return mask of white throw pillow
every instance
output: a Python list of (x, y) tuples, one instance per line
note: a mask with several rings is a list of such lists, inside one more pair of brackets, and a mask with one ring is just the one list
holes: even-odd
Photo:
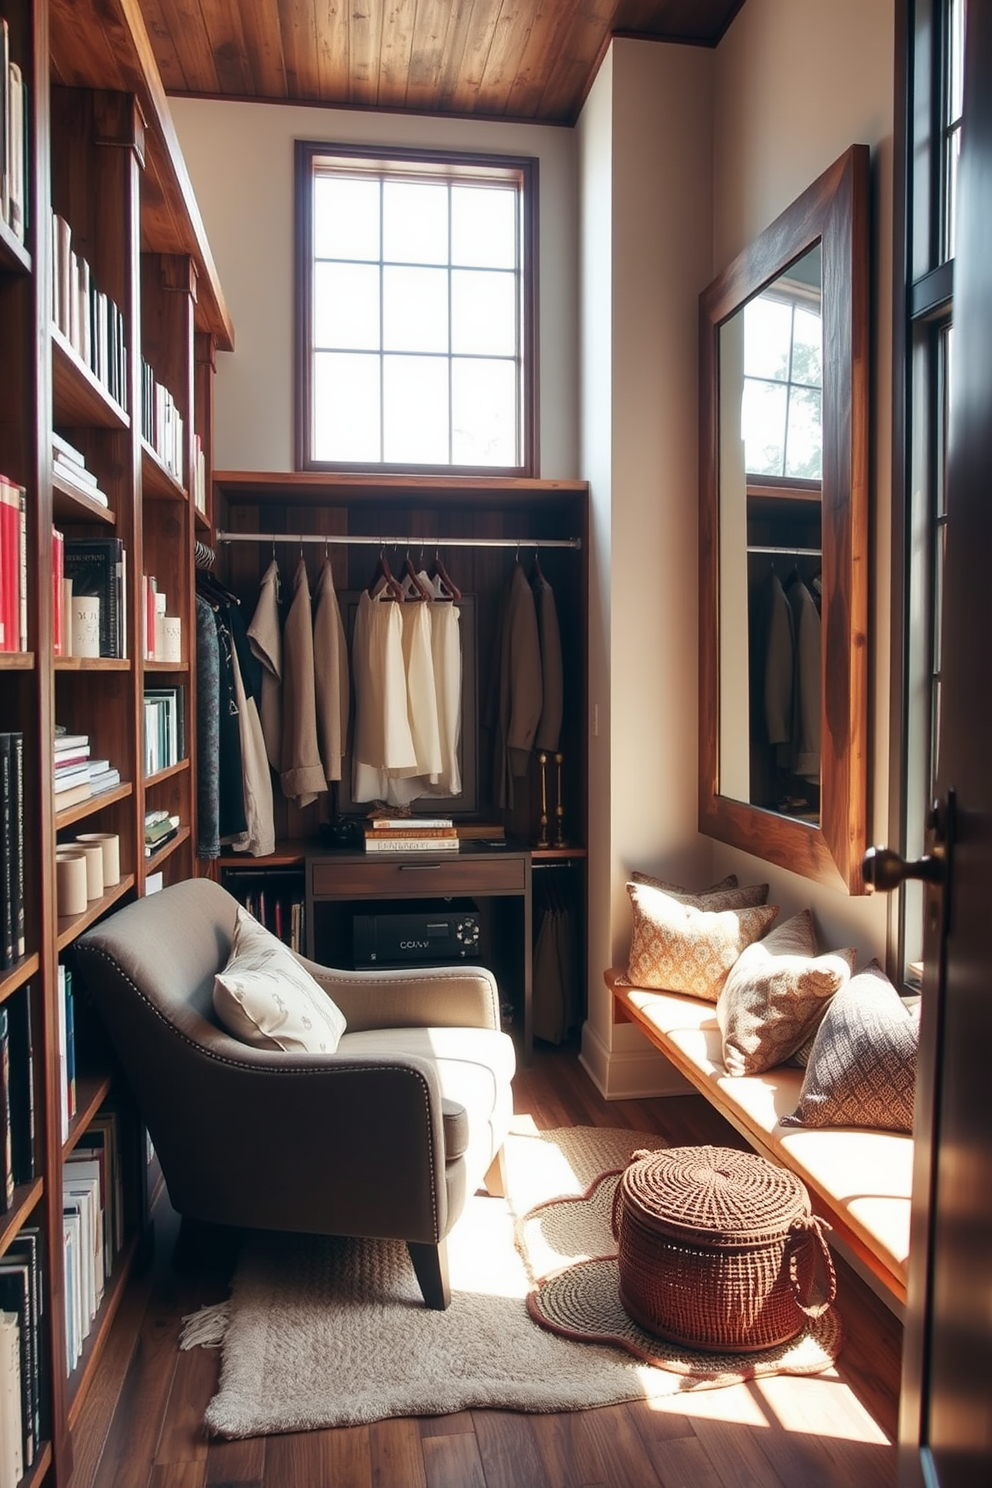
[(333, 1054), (346, 1027), (345, 1015), (279, 939), (270, 933), (243, 908), (239, 907), (230, 957), (224, 969), (214, 977), (213, 1006), (222, 1026), (243, 1042), (262, 1049)]

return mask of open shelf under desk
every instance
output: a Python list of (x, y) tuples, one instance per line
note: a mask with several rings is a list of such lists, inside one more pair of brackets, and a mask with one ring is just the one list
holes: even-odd
[(88, 902), (86, 910), (81, 915), (60, 917), (57, 922), (57, 933), (56, 948), (59, 953), (133, 888), (135, 883), (135, 874), (123, 875), (118, 884), (109, 889), (102, 897)]

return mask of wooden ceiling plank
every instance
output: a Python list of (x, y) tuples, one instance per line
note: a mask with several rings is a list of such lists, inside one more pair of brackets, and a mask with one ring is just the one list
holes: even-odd
[(443, 112), (470, 115), (475, 112), (475, 102), (502, 5), (502, 0), (471, 0), (464, 7), (452, 34), (452, 45), (440, 90), (439, 106)]
[(349, 81), (351, 70), (349, 16), (348, 0), (316, 0), (317, 67), (321, 101), (345, 104), (349, 101)]
[(381, 35), (377, 102), (388, 107), (396, 106), (398, 100), (406, 101), (407, 83), (414, 46), (414, 29), (417, 16), (417, 0), (391, 0), (388, 25), (383, 27)]
[(266, 99), (285, 99), (290, 96), (288, 91), (278, 0), (252, 0), (251, 4), (241, 6), (242, 24), (249, 64), (253, 96)]
[(165, 15), (177, 61), (185, 79), (185, 89), (192, 92), (216, 94), (222, 91), (200, 0), (169, 0)]
[[(505, 113), (512, 118), (537, 119), (545, 87), (550, 58), (570, 47), (574, 20), (574, 7), (566, 0), (544, 0), (533, 19), (527, 40), (527, 45), (518, 63), (515, 74), (507, 83)], [(567, 116), (561, 115), (546, 122), (563, 122)]]
[(538, 109), (538, 116), (543, 119), (573, 122), (575, 115), (568, 112), (575, 108), (577, 99), (584, 99), (584, 90), (609, 35), (616, 6), (615, 0), (587, 0), (576, 14), (565, 44), (552, 59)]
[(220, 90), (223, 94), (249, 96), (255, 92), (242, 21), (242, 9), (237, 0), (201, 0), (201, 7)]
[(450, 37), (455, 27), (455, 18), (460, 7), (449, 0), (419, 0), (416, 17), (414, 43), (406, 85), (405, 102), (408, 109), (430, 111), (443, 73)]
[(279, 0), (279, 10), (288, 97), (304, 102), (321, 102), (318, 62), (316, 0)]
[(533, 31), (550, 19), (552, 26), (563, 8), (567, 6), (567, 0), (544, 0), (535, 7), (532, 0), (504, 0), (487, 58), (476, 100), (476, 112), (492, 115), (501, 114), (506, 108), (509, 91), (517, 77)]
[(385, 6), (372, 0), (349, 0), (349, 53), (351, 60), (349, 99), (352, 103), (373, 106), (379, 101), (379, 58)]
[(173, 46), (168, 16), (171, 11), (169, 0), (141, 0), (142, 13), (158, 63), (164, 86), (169, 91), (182, 91), (187, 85), (176, 50)]

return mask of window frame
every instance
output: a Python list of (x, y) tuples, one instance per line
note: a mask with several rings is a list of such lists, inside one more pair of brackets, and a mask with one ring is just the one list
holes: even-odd
[[(294, 178), (295, 300), (295, 410), (295, 468), (300, 471), (469, 476), (488, 476), (505, 479), (538, 477), (538, 160), (534, 157), (296, 140)], [(313, 249), (313, 180), (316, 162), (320, 157), (395, 165), (434, 179), (484, 172), (518, 178), (521, 208), (521, 290), (519, 363), (520, 389), (520, 462), (514, 466), (325, 461), (312, 456), (312, 347), (314, 258)]]

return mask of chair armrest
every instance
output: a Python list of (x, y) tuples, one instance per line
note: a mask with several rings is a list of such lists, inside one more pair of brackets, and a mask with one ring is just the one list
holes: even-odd
[(486, 968), (460, 965), (406, 970), (347, 971), (329, 968), (300, 956), (296, 957), (325, 990), (345, 1016), (350, 1031), (364, 1031), (378, 1028), (423, 1026), (500, 1028), (498, 987), (494, 975)]

